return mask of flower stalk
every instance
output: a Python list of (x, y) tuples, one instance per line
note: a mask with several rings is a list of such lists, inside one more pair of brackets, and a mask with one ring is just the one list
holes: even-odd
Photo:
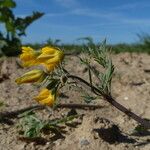
[(104, 100), (108, 102), (116, 108), (127, 115), (129, 117), (130, 117), (145, 127), (145, 128), (150, 129), (150, 121), (145, 120), (143, 119), (139, 116), (129, 110), (125, 107), (119, 103), (110, 95), (108, 95), (104, 93), (98, 89), (97, 88), (86, 81), (79, 77), (74, 75), (67, 75), (67, 77), (72, 79), (76, 81), (79, 84), (83, 85), (83, 84), (87, 86), (85, 87), (89, 87), (97, 96), (101, 96), (105, 99)]

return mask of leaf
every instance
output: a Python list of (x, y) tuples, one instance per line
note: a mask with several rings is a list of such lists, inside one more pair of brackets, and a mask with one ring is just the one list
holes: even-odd
[(36, 115), (35, 114), (35, 113), (28, 112), (21, 120), (20, 123), (19, 128), (21, 128), (20, 133), (22, 133), (24, 137), (31, 138), (36, 138), (41, 136), (42, 131), (46, 130), (50, 130), (50, 131), (55, 133), (57, 131), (61, 132), (61, 130), (59, 126), (57, 125), (68, 123), (66, 122), (72, 121), (75, 117), (76, 119), (77, 115), (73, 115), (62, 118), (60, 118), (48, 121), (45, 121), (38, 119)]
[(87, 41), (88, 45), (93, 45), (94, 43), (93, 38), (91, 37), (84, 37), (76, 39), (79, 40), (83, 40)]
[[(150, 135), (150, 130), (149, 129), (144, 127), (143, 125), (139, 124), (134, 128), (134, 130), (132, 134), (133, 135), (141, 135), (145, 136), (146, 135)], [(144, 120), (150, 122), (150, 119), (144, 118)]]
[(11, 33), (15, 34), (15, 30), (14, 23), (11, 21), (7, 21), (9, 22), (6, 22), (5, 26), (6, 24), (6, 28), (8, 32), (13, 32)]
[(24, 18), (19, 18), (19, 17), (15, 20), (15, 24), (16, 28), (19, 32), (18, 35), (20, 36), (25, 35), (25, 31), (26, 29), (30, 24), (44, 15), (44, 13), (38, 12), (33, 12), (33, 14), (29, 16), (27, 16)]
[(83, 97), (85, 102), (88, 103), (89, 103), (96, 99), (96, 97), (91, 96), (87, 94), (82, 96)]
[(5, 7), (12, 8), (16, 7), (16, 3), (12, 0), (1, 0), (0, 3), (0, 7)]
[(47, 86), (47, 87), (49, 90), (53, 89), (58, 85), (59, 81), (58, 79), (52, 79), (51, 81)]
[(42, 121), (37, 118), (35, 114), (30, 111), (30, 112), (25, 113), (27, 114), (23, 114), (25, 115), (24, 118), (22, 118), (20, 125), (21, 129), (22, 128), (24, 136), (26, 137), (33, 138), (38, 137), (40, 136), (40, 132), (44, 125)]
[(62, 118), (51, 120), (49, 122), (48, 121), (46, 126), (58, 126), (59, 124), (63, 124), (69, 122), (69, 121), (73, 121), (73, 119), (74, 119), (79, 115), (69, 115), (71, 116), (67, 116), (61, 119)]
[(13, 21), (14, 20), (14, 16), (12, 11), (8, 8), (4, 7), (5, 8), (0, 8), (0, 22), (6, 23), (7, 22)]

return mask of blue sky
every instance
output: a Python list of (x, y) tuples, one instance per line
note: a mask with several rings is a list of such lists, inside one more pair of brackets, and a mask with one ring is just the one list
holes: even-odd
[(89, 36), (93, 37), (96, 42), (107, 38), (108, 43), (113, 43), (126, 42), (130, 43), (138, 41), (137, 34), (143, 32), (150, 33), (150, 0), (15, 0), (17, 3), (17, 8), (14, 9), (15, 14), (21, 17), (28, 15), (32, 13), (32, 11), (40, 11), (46, 13), (42, 18), (35, 22), (28, 28), (27, 32), (27, 36), (23, 38), (23, 42), (45, 42), (48, 38), (57, 39), (61, 39), (65, 43), (75, 43), (77, 38)]

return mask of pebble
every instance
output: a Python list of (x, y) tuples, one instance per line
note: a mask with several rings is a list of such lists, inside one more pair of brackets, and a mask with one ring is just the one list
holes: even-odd
[(80, 145), (83, 146), (89, 145), (90, 143), (87, 139), (83, 138), (80, 140)]
[(130, 99), (126, 96), (125, 98), (124, 96), (124, 100), (127, 100)]

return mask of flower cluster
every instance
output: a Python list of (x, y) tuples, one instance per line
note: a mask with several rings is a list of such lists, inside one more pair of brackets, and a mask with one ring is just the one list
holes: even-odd
[[(20, 56), (20, 58), (24, 67), (29, 67), (33, 66), (40, 65), (44, 66), (46, 69), (46, 71), (41, 70), (39, 69), (35, 69), (24, 74), (20, 77), (15, 80), (15, 81), (17, 84), (30, 83), (40, 83), (44, 81), (46, 79), (50, 72), (51, 72), (56, 68), (57, 68), (62, 61), (64, 57), (64, 53), (60, 49), (52, 47), (45, 47), (40, 50), (41, 51), (36, 51), (30, 47), (22, 47), (22, 53)], [(37, 101), (41, 104), (45, 105), (52, 106), (55, 100), (55, 96), (56, 97), (52, 91), (46, 88), (44, 88), (39, 94), (38, 96), (34, 98)]]
[(22, 47), (22, 54), (20, 56), (21, 61), (22, 59), (23, 65), (24, 67), (28, 67), (42, 64), (42, 65), (46, 67), (47, 71), (53, 71), (55, 67), (59, 65), (59, 63), (63, 60), (64, 54), (60, 49), (51, 47), (45, 47), (40, 50), (42, 51), (36, 51), (29, 47)]

